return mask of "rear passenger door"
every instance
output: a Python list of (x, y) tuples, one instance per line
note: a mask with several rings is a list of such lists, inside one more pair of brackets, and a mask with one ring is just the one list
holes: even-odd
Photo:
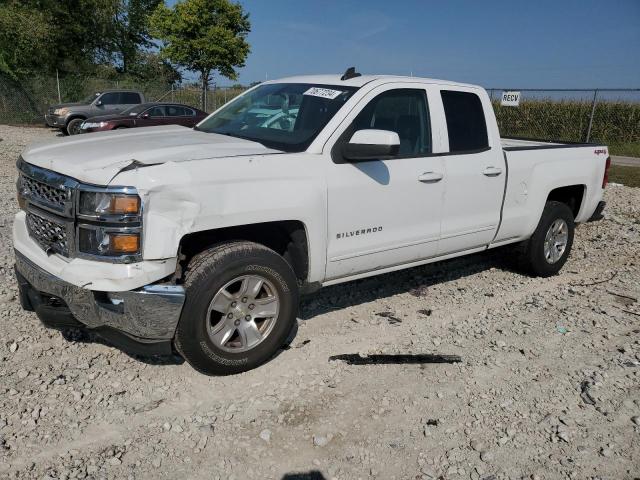
[(506, 178), (506, 167), (501, 145), (492, 145), (490, 141), (498, 135), (490, 135), (487, 126), (485, 111), (492, 108), (486, 96), (480, 97), (475, 89), (458, 87), (454, 89), (440, 89), (441, 113), (446, 118), (438, 124), (446, 127), (445, 142), (448, 138), (448, 153), (443, 156), (447, 186), (444, 198), (440, 247), (439, 254), (446, 254), (487, 245), (492, 241), (499, 225), (501, 208)]
[(167, 116), (166, 123), (180, 125), (189, 126), (189, 119), (186, 114), (185, 108), (181, 106), (177, 105), (167, 105), (166, 108)]
[(141, 103), (141, 98), (139, 93), (133, 92), (120, 92), (119, 101), (120, 111), (127, 109), (133, 106)]

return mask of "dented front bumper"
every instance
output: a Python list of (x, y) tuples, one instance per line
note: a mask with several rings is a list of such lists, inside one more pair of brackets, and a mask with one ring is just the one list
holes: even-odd
[[(96, 330), (103, 336), (109, 337), (109, 331), (116, 337), (126, 336), (134, 348), (125, 348), (136, 351), (135, 345), (139, 345), (139, 353), (169, 353), (163, 351), (169, 348), (180, 316), (185, 298), (184, 290), (181, 286), (166, 284), (153, 284), (129, 291), (109, 292), (90, 290), (70, 284), (43, 269), (16, 250), (16, 273), (20, 290), (20, 298), (23, 308), (35, 311), (46, 325), (56, 327), (81, 326)], [(153, 344), (162, 344), (164, 348), (153, 350)]]

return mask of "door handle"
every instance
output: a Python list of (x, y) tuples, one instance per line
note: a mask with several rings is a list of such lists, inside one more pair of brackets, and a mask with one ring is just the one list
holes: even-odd
[(498, 167), (490, 166), (489, 166), (485, 168), (485, 170), (481, 173), (486, 176), (491, 177), (498, 176), (502, 173), (502, 169)]
[(444, 175), (442, 173), (436, 172), (425, 172), (419, 176), (418, 179), (420, 182), (427, 183), (433, 183), (438, 182), (443, 179)]

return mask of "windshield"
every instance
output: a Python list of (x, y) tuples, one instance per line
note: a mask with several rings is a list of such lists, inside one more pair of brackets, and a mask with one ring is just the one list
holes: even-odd
[(85, 98), (82, 102), (84, 104), (89, 104), (93, 102), (101, 93), (102, 92), (97, 92), (93, 94), (92, 94)]
[(262, 85), (232, 101), (215, 114), (197, 125), (197, 129), (202, 131), (223, 134), (259, 142), (268, 147), (288, 152), (304, 151), (335, 114), (357, 89), (353, 87), (326, 85), (277, 83)]

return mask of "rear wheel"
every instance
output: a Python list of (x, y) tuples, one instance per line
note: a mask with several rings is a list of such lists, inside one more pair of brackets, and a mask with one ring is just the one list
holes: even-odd
[(75, 135), (81, 133), (81, 126), (84, 121), (84, 119), (78, 118), (74, 118), (68, 122), (65, 129), (65, 133), (68, 135)]
[(252, 242), (230, 242), (212, 248), (194, 257), (188, 266), (185, 278), (186, 301), (176, 333), (175, 347), (195, 369), (208, 375), (222, 375), (238, 373), (257, 367), (272, 357), (283, 344), (295, 324), (299, 298), (297, 280), (290, 266), (280, 255), (266, 247)]
[(528, 271), (537, 276), (547, 277), (557, 274), (568, 259), (573, 243), (575, 225), (572, 211), (566, 204), (555, 201), (548, 201), (545, 206), (539, 223), (531, 238), (525, 243), (522, 255), (522, 259), (524, 266)]

